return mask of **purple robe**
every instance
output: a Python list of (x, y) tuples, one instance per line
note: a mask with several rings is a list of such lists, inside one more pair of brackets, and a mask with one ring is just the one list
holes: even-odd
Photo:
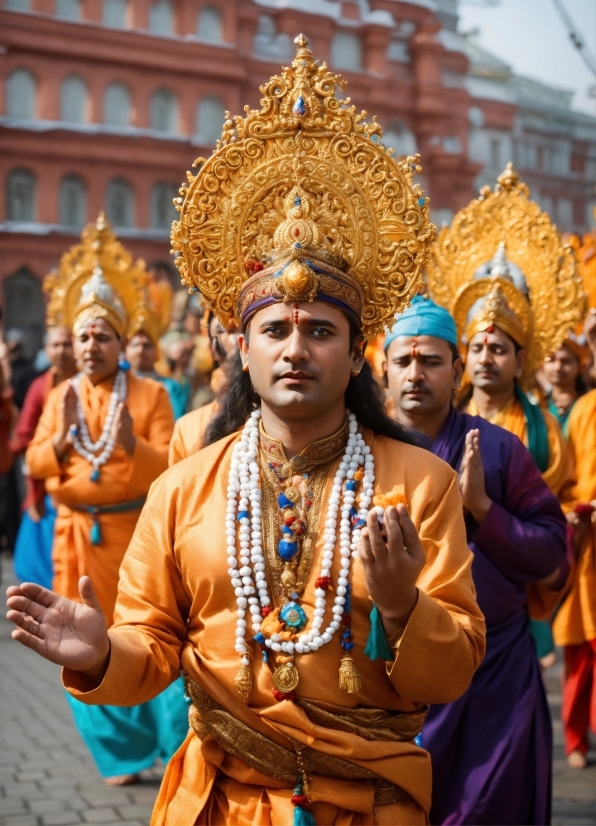
[(483, 419), (459, 413), (452, 409), (431, 450), (459, 473), (467, 431), (478, 428), (487, 494), (493, 503), (481, 527), (468, 513), (466, 520), (468, 543), (474, 555), (472, 570), (479, 603), (487, 622), (486, 656), (466, 693), (457, 702), (431, 707), (422, 734), (422, 746), (431, 753), (433, 773), (431, 824), (550, 824), (552, 767), (552, 725), (527, 611), (526, 583), (546, 577), (562, 565), (562, 576), (567, 572), (565, 519), (555, 496), (550, 492), (528, 450), (517, 437)]

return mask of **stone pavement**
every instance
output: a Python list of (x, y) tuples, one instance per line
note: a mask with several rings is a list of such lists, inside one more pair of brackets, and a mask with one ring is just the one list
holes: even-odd
[[(141, 785), (112, 790), (104, 785), (73, 724), (71, 714), (60, 685), (59, 669), (10, 640), (10, 626), (1, 610), (0, 615), (0, 826), (66, 826), (84, 823), (112, 826), (147, 826), (163, 768), (157, 767), (144, 773)], [(548, 673), (547, 682), (555, 729), (554, 791), (554, 823), (563, 826), (585, 826), (596, 823), (596, 754), (591, 753), (590, 767), (583, 772), (567, 769), (563, 754), (561, 726), (559, 720), (560, 705), (559, 670), (555, 667)], [(10, 581), (10, 569), (5, 559), (2, 595)]]

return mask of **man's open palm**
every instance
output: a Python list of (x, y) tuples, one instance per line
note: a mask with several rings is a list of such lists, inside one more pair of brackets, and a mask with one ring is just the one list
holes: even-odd
[(7, 589), (7, 618), (17, 626), (12, 633), (13, 639), (32, 649), (45, 658), (60, 665), (95, 677), (106, 663), (109, 653), (109, 641), (106, 622), (88, 577), (82, 577), (79, 582), (79, 592), (83, 603), (76, 603), (36, 584), (24, 583), (20, 586), (12, 586)]

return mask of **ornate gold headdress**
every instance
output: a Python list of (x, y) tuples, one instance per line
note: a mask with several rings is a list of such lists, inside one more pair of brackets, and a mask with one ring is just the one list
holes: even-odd
[(315, 62), (306, 39), (300, 34), (295, 61), (260, 89), (264, 96), (260, 111), (245, 109), (245, 117), (226, 115), (222, 136), (210, 158), (194, 161), (199, 174), (188, 173), (188, 185), (183, 186), (176, 204), (181, 219), (173, 224), (172, 241), (183, 284), (202, 295), (204, 303), (214, 311), (224, 326), (246, 323), (253, 312), (270, 302), (321, 299), (357, 316), (368, 339), (380, 332), (417, 292), (435, 230), (428, 217), (428, 205), (419, 186), (412, 182), (419, 156), (397, 162), (379, 142), (382, 131), (377, 123), (364, 123), (365, 114), (335, 97), (335, 88), (346, 85), (341, 77), (328, 71), (325, 63)]
[(452, 226), (442, 229), (432, 250), (427, 274), (429, 291), (434, 300), (449, 310), (455, 317), (460, 341), (494, 325), (501, 328), (527, 351), (523, 378), (528, 378), (549, 353), (558, 348), (585, 313), (585, 301), (571, 248), (563, 244), (559, 234), (549, 218), (530, 197), (529, 190), (509, 163), (498, 179), (494, 191), (484, 186), (479, 196), (453, 218)]
[(151, 340), (154, 346), (158, 346), (159, 340), (164, 333), (167, 327), (164, 320), (158, 312), (156, 307), (152, 304), (149, 291), (149, 282), (148, 277), (146, 274), (144, 280), (139, 290), (137, 305), (127, 332), (129, 338), (140, 332), (144, 332)]
[(81, 234), (81, 240), (62, 255), (58, 268), (45, 277), (43, 288), (48, 295), (47, 320), (48, 327), (63, 325), (74, 331), (75, 324), (90, 318), (104, 318), (120, 337), (126, 333), (142, 299), (146, 276), (144, 264), (141, 260), (134, 263), (131, 256), (119, 242), (102, 211), (95, 224), (86, 225)]

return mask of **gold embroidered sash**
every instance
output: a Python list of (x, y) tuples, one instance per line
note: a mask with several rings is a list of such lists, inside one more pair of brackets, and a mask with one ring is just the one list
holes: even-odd
[[(229, 753), (237, 757), (251, 767), (292, 787), (303, 767), (308, 774), (316, 774), (338, 779), (367, 782), (375, 785), (375, 804), (382, 805), (405, 800), (409, 796), (403, 789), (368, 770), (335, 756), (325, 754), (296, 743), (300, 757), (234, 717), (189, 676), (184, 675), (186, 690), (192, 702), (189, 714), (189, 724), (201, 740), (209, 733)], [(375, 709), (354, 709), (345, 714), (331, 713), (305, 701), (297, 700), (298, 704), (313, 723), (333, 729), (349, 732), (370, 740), (400, 742), (411, 741), (420, 733), (428, 708), (415, 712), (391, 712)]]

